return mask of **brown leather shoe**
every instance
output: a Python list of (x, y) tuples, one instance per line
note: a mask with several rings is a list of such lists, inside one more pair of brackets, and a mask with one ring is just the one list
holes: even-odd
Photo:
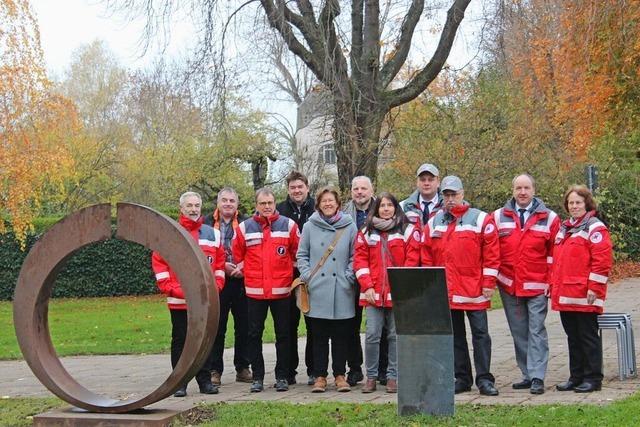
[(214, 385), (219, 386), (221, 385), (221, 375), (220, 373), (216, 371), (212, 371), (211, 374), (211, 381)]
[(386, 392), (389, 393), (397, 393), (397, 380), (393, 379), (388, 379), (387, 381), (386, 388)]
[(327, 380), (326, 377), (316, 377), (316, 378), (315, 382), (311, 391), (313, 393), (322, 393), (326, 391), (327, 384)]
[(374, 378), (367, 378), (366, 382), (362, 389), (363, 394), (364, 393), (371, 393), (375, 391), (376, 391), (376, 379)]
[(249, 368), (242, 368), (241, 370), (236, 372), (236, 382), (248, 383), (252, 383), (253, 381), (252, 373)]
[(344, 375), (339, 375), (335, 377), (335, 385), (338, 392), (347, 392), (351, 391), (350, 385), (348, 383)]

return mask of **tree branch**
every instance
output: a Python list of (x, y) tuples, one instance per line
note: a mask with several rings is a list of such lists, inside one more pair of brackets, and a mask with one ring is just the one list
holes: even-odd
[(409, 83), (402, 88), (388, 92), (386, 96), (390, 107), (393, 108), (408, 102), (414, 99), (427, 88), (430, 83), (435, 79), (442, 68), (450, 52), (458, 28), (461, 22), (464, 17), (464, 13), (471, 0), (455, 0), (454, 4), (450, 8), (447, 13), (447, 17), (437, 48), (428, 64), (421, 70), (416, 75)]
[(383, 66), (380, 75), (382, 88), (386, 88), (395, 77), (402, 67), (408, 56), (411, 46), (411, 42), (418, 22), (424, 9), (424, 0), (413, 0), (411, 5), (405, 17), (401, 26), (399, 39), (395, 47), (395, 53)]

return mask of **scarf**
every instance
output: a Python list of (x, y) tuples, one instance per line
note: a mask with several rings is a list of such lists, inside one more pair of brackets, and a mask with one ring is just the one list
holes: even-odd
[(391, 230), (399, 225), (399, 219), (395, 216), (389, 219), (384, 219), (374, 216), (372, 219), (372, 224), (375, 229), (379, 231), (387, 231)]
[(333, 216), (329, 217), (324, 216), (321, 212), (320, 214), (321, 218), (326, 222), (331, 225), (333, 225), (339, 221), (342, 217), (343, 215), (342, 211), (338, 210)]

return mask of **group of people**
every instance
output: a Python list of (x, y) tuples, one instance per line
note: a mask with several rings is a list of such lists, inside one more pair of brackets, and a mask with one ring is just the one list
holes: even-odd
[[(272, 316), (276, 340), (275, 390), (285, 391), (296, 382), (298, 359), (297, 331), (301, 317), (291, 285), (296, 277), (307, 285), (310, 310), (303, 315), (307, 332), (305, 365), (311, 392), (322, 393), (328, 388), (329, 349), (335, 390), (346, 393), (363, 380), (362, 393), (372, 393), (380, 382), (389, 394), (397, 392), (397, 356), (392, 287), (387, 276), (387, 267), (444, 266), (454, 338), (455, 394), (470, 391), (474, 382), (481, 395), (499, 395), (491, 369), (491, 341), (486, 314), (497, 286), (514, 342), (516, 361), (522, 375), (511, 387), (542, 395), (549, 353), (545, 321), (550, 297), (552, 309), (559, 311), (568, 342), (570, 377), (555, 388), (559, 391), (592, 392), (602, 388), (602, 345), (598, 334), (597, 315), (603, 311), (608, 275), (612, 265), (612, 245), (606, 225), (599, 217), (592, 194), (585, 186), (571, 185), (564, 196), (564, 207), (570, 217), (564, 222), (535, 195), (535, 179), (526, 173), (513, 178), (513, 193), (502, 208), (490, 213), (472, 207), (465, 199), (462, 179), (452, 175), (441, 179), (437, 166), (426, 163), (417, 168), (415, 192), (402, 202), (386, 191), (375, 196), (370, 178), (361, 175), (352, 179), (351, 200), (343, 206), (338, 189), (324, 186), (311, 198), (307, 177), (294, 171), (286, 179), (288, 198), (277, 205), (273, 191), (264, 187), (255, 193), (255, 213), (247, 219), (238, 215), (238, 195), (228, 186), (218, 192), (216, 211), (203, 217), (201, 196), (190, 191), (180, 196), (180, 222), (198, 242), (210, 262), (220, 296), (220, 323), (211, 355), (195, 376), (202, 393), (217, 393), (223, 371), (222, 358), (229, 311), (234, 317), (236, 381), (251, 383), (250, 392), (263, 392), (265, 369), (261, 343), (268, 310)], [(166, 295), (172, 322), (171, 363), (177, 365), (186, 335), (186, 304), (178, 279), (160, 255), (153, 253), (152, 265), (160, 291)], [(470, 326), (475, 372), (474, 378), (466, 334), (465, 315)], [(363, 309), (366, 313), (364, 356), (360, 336)], [(186, 383), (174, 395), (186, 396)]]

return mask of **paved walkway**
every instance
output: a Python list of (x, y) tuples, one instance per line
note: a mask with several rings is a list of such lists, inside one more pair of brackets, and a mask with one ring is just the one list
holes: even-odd
[[(579, 394), (571, 392), (556, 392), (554, 385), (568, 379), (568, 360), (566, 339), (557, 312), (549, 312), (547, 324), (550, 340), (550, 358), (546, 382), (546, 392), (542, 395), (533, 396), (527, 390), (519, 391), (511, 389), (511, 382), (519, 380), (520, 375), (516, 365), (511, 337), (509, 333), (502, 309), (489, 312), (489, 323), (493, 344), (492, 369), (501, 395), (494, 397), (480, 396), (476, 390), (456, 396), (456, 403), (493, 404), (606, 403), (629, 396), (640, 388), (640, 379), (636, 378), (622, 381), (617, 377), (617, 349), (614, 331), (605, 331), (603, 343), (605, 379), (601, 393)], [(63, 363), (69, 371), (79, 382), (93, 390), (115, 398), (125, 398), (148, 393), (161, 384), (170, 372), (169, 355), (140, 355), (136, 356), (92, 356), (63, 358)], [(290, 391), (278, 393), (271, 387), (261, 393), (253, 394), (248, 392), (249, 384), (234, 383), (235, 373), (232, 367), (233, 350), (229, 348), (225, 353), (225, 366), (231, 367), (223, 376), (219, 395), (203, 395), (198, 393), (195, 381), (190, 382), (187, 399), (170, 398), (154, 406), (179, 408), (202, 401), (213, 402), (221, 401), (232, 402), (261, 400), (303, 403), (321, 401), (363, 402), (378, 403), (396, 402), (396, 395), (385, 393), (383, 389), (371, 394), (362, 394), (358, 385), (349, 393), (339, 393), (330, 389), (325, 394), (312, 394), (306, 383), (306, 375), (301, 375), (297, 378), (305, 383), (290, 387)], [(0, 398), (52, 396), (37, 380), (23, 361), (0, 361)], [(626, 280), (610, 286), (606, 307), (608, 312), (626, 312), (631, 314), (638, 328), (640, 324), (640, 278)], [(266, 344), (264, 350), (267, 369), (265, 384), (270, 384), (273, 379), (273, 368), (275, 364), (275, 349), (273, 344)], [(299, 340), (300, 354), (304, 352), (304, 338)], [(640, 354), (640, 338), (636, 342), (636, 353)]]

